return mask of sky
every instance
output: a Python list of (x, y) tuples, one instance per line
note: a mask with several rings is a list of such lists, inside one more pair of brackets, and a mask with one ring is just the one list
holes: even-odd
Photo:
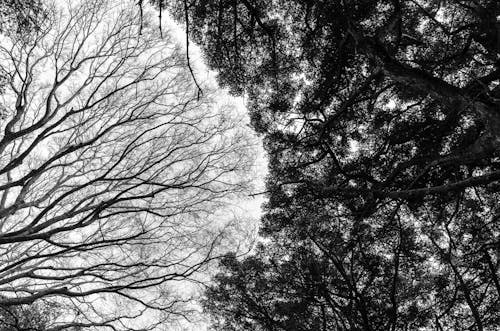
[[(200, 47), (190, 40), (189, 49), (189, 55), (196, 79), (212, 81), (214, 85), (218, 85), (216, 80), (217, 76), (217, 72), (209, 69), (205, 63), (203, 52)], [(255, 193), (262, 193), (265, 189), (265, 185), (264, 181), (267, 174), (267, 157), (262, 145), (262, 139), (257, 137), (260, 145), (256, 157), (257, 161), (255, 167), (256, 176), (255, 179)], [(250, 125), (250, 119), (246, 107), (246, 100), (245, 96), (235, 96), (230, 94), (228, 90), (218, 87), (221, 93), (222, 99), (219, 100), (220, 103), (230, 103), (236, 106), (235, 109), (248, 125)], [(186, 37), (184, 27), (174, 21), (167, 11), (163, 16), (162, 26), (175, 37), (176, 41), (186, 49)], [(257, 194), (242, 202), (241, 207), (245, 209), (253, 218), (258, 219), (261, 214), (261, 206), (265, 201), (265, 194)], [(148, 10), (155, 11), (150, 6)]]
[[(255, 187), (254, 192), (257, 195), (250, 196), (246, 199), (237, 202), (236, 209), (241, 212), (236, 216), (240, 221), (242, 227), (242, 231), (249, 232), (258, 241), (258, 237), (257, 233), (259, 224), (259, 219), (262, 213), (262, 205), (266, 200), (265, 194), (258, 194), (265, 191), (265, 185), (264, 181), (267, 174), (267, 157), (262, 145), (262, 139), (258, 138), (259, 144), (258, 155), (256, 155), (255, 174)], [(207, 80), (212, 81), (214, 85), (218, 85), (216, 80), (217, 72), (209, 69), (206, 65), (202, 49), (192, 41), (189, 42), (189, 57), (197, 80)], [(162, 25), (164, 28), (164, 33), (170, 33), (175, 39), (186, 50), (186, 37), (184, 27), (174, 21), (167, 11), (163, 15)], [(236, 105), (236, 110), (243, 119), (250, 125), (250, 119), (245, 105), (246, 101), (244, 96), (236, 96), (230, 95), (229, 90), (218, 87), (222, 97), (219, 101), (222, 103), (230, 103)], [(185, 321), (180, 324), (179, 329), (183, 331), (203, 331), (208, 330), (208, 322), (202, 314), (199, 320)], [(240, 247), (241, 252), (251, 251), (251, 247)], [(173, 331), (179, 327), (174, 326), (172, 330), (168, 326), (166, 330)], [(154, 11), (156, 10), (150, 7), (145, 10)], [(237, 238), (234, 242), (238, 242)]]

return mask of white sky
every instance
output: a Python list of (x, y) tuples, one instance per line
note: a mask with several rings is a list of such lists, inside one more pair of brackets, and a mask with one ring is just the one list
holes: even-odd
[[(242, 231), (252, 232), (256, 237), (259, 224), (259, 220), (262, 213), (261, 206), (265, 201), (265, 194), (258, 194), (245, 200), (239, 201), (237, 208), (240, 212), (235, 218), (241, 220)], [(195, 73), (195, 76), (198, 81), (211, 81), (216, 85), (217, 72), (210, 70), (204, 62), (202, 50), (194, 43), (190, 40), (189, 47), (189, 53), (191, 65)], [(262, 146), (262, 139), (258, 138), (260, 146), (255, 170), (255, 193), (259, 193), (265, 191), (265, 178), (267, 175), (267, 157)], [(162, 21), (163, 33), (170, 33), (183, 48), (186, 49), (186, 37), (184, 27), (178, 24), (171, 17), (168, 12), (164, 12)], [(229, 94), (228, 90), (218, 87), (224, 97), (219, 100), (220, 103), (230, 103), (236, 105), (235, 109), (244, 120), (250, 125), (250, 119), (245, 104), (245, 97), (236, 97)], [(175, 326), (171, 329), (167, 327), (166, 330), (198, 331), (204, 331), (208, 330), (208, 324), (202, 320), (198, 321), (194, 320), (191, 322), (185, 322), (177, 328)], [(145, 8), (145, 10), (154, 10), (151, 8)], [(237, 237), (234, 242), (238, 242)], [(245, 248), (239, 248), (245, 250)]]

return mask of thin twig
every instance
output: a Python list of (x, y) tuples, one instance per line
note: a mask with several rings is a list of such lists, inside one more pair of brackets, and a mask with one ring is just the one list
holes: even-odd
[(199, 100), (201, 95), (203, 95), (203, 92), (197, 81), (193, 70), (191, 66), (189, 52), (189, 20), (188, 9), (187, 0), (184, 0), (185, 21), (186, 23), (186, 51), (187, 65), (191, 74), (192, 77), (195, 84), (198, 89), (197, 96), (197, 100)]
[(142, 35), (143, 21), (143, 0), (138, 0), (137, 5), (138, 3), (140, 15), (139, 37), (140, 36)]
[(159, 0), (159, 23), (160, 37), (163, 38), (162, 25), (162, 14), (163, 4), (163, 0)]
[(247, 195), (250, 197), (255, 197), (261, 195), (267, 194), (271, 192), (269, 191), (264, 191), (260, 192)]

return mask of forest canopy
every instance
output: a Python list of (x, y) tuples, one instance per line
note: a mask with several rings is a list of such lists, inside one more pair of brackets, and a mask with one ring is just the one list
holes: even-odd
[[(173, 328), (176, 320), (189, 318), (192, 300), (176, 285), (190, 281), (207, 287), (202, 304), (215, 330), (231, 331), (352, 331), (455, 330), (492, 331), (500, 329), (500, 30), (500, 2), (494, 0), (263, 0), (0, 1), (0, 257), (0, 330), (148, 330)], [(262, 137), (269, 160), (259, 244), (245, 257), (236, 251), (226, 254), (228, 217), (234, 201), (251, 193), (256, 152), (255, 137), (234, 107), (220, 107), (221, 96), (193, 70), (190, 43), (200, 44), (209, 67), (217, 72), (220, 84), (246, 99), (253, 129)], [(178, 43), (163, 21), (170, 15), (185, 29), (185, 44)], [(220, 269), (211, 282), (200, 281), (195, 276), (218, 259)]]
[(219, 74), (219, 81), (247, 99), (254, 129), (263, 136), (269, 157), (268, 197), (260, 233), (267, 238), (254, 255), (241, 260), (230, 254), (221, 264), (222, 270), (207, 294), (206, 310), (213, 315), (215, 330), (497, 330), (500, 326), (499, 238), (500, 120), (500, 4), (497, 0), (453, 1), (401, 0), (190, 0), (164, 1), (154, 3), (170, 10), (205, 51), (209, 63)]

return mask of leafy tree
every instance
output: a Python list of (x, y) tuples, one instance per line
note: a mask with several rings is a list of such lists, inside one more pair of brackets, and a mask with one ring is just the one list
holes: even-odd
[[(203, 97), (199, 98), (186, 70), (184, 55), (171, 36), (159, 37), (153, 24), (143, 24), (140, 38), (141, 21), (133, 0), (117, 3), (113, 1), (84, 0), (53, 3), (43, 24), (27, 37), (14, 31), (4, 31), (0, 43), (0, 71), (7, 79), (1, 99), (3, 117), (0, 123), (0, 305), (2, 313), (23, 319), (23, 312), (43, 301), (60, 305), (62, 312), (47, 330), (60, 330), (72, 328), (106, 328), (115, 330), (154, 329), (189, 315), (191, 298), (182, 289), (219, 254), (219, 245), (224, 238), (229, 204), (250, 189), (254, 145), (253, 136), (230, 107), (214, 103), (218, 95), (207, 85)], [(144, 16), (144, 22), (152, 22), (151, 16)]]
[[(265, 330), (295, 329), (278, 323), (293, 321), (296, 311), (291, 307), (287, 315), (276, 309), (276, 301), (293, 302), (291, 293), (302, 293), (297, 300), (308, 307), (328, 306), (323, 318), (321, 309), (303, 309), (311, 315), (295, 330), (317, 330), (309, 321), (322, 320), (322, 329), (369, 330), (497, 330), (500, 326), (497, 312), (500, 308), (498, 195), (500, 139), (499, 87), (500, 81), (500, 4), (493, 0), (464, 1), (366, 0), (334, 1), (309, 0), (273, 1), (247, 0), (182, 0), (167, 3), (171, 11), (188, 27), (192, 37), (204, 46), (210, 65), (220, 71), (219, 79), (236, 93), (245, 93), (248, 97), (254, 128), (264, 135), (269, 158), (268, 201), (261, 232), (272, 241), (255, 256), (242, 261), (232, 259), (209, 294), (213, 301), (207, 308), (225, 322), (228, 329), (251, 329), (255, 323)], [(299, 261), (307, 261), (318, 266), (321, 281), (317, 284), (303, 281), (305, 268)], [(237, 284), (260, 284), (265, 281), (275, 285), (272, 300), (264, 296), (267, 289), (256, 285), (243, 288)], [(270, 312), (274, 324), (266, 324), (259, 311)], [(257, 307), (245, 298), (245, 293), (258, 297)], [(317, 304), (309, 304), (304, 293), (313, 293)], [(274, 282), (285, 274), (292, 278), (286, 282)], [(297, 262), (287, 262), (291, 255)]]
[(4, 32), (8, 31), (11, 33), (28, 34), (33, 31), (39, 29), (46, 13), (46, 11), (41, 0), (2, 0), (0, 3), (0, 32)]
[[(57, 317), (61, 311), (60, 307), (56, 304), (48, 302), (38, 302), (30, 305), (26, 305), (10, 307), (0, 307), (0, 331), (45, 331), (50, 330), (51, 324)], [(71, 330), (76, 331), (76, 328)]]
[[(30, 33), (35, 31), (39, 28), (43, 21), (46, 13), (41, 1), (26, 1), (2, 0), (0, 3), (0, 33), (18, 34), (18, 37), (28, 38)], [(0, 72), (0, 95), (4, 90), (7, 82), (7, 78), (4, 74)], [(4, 115), (2, 109), (0, 109), (0, 119), (3, 119)]]
[(279, 254), (276, 249), (269, 255), (270, 247), (260, 246), (256, 255), (240, 261), (233, 255), (229, 255), (221, 261), (222, 272), (215, 277), (216, 285), (208, 289), (204, 307), (215, 316), (215, 330), (325, 330), (329, 327), (339, 326), (335, 315), (335, 307), (329, 307), (335, 303), (330, 300), (328, 293), (321, 290), (328, 288), (322, 274), (327, 271), (320, 268), (328, 268), (328, 262), (317, 260), (315, 254), (303, 247), (299, 249)]

